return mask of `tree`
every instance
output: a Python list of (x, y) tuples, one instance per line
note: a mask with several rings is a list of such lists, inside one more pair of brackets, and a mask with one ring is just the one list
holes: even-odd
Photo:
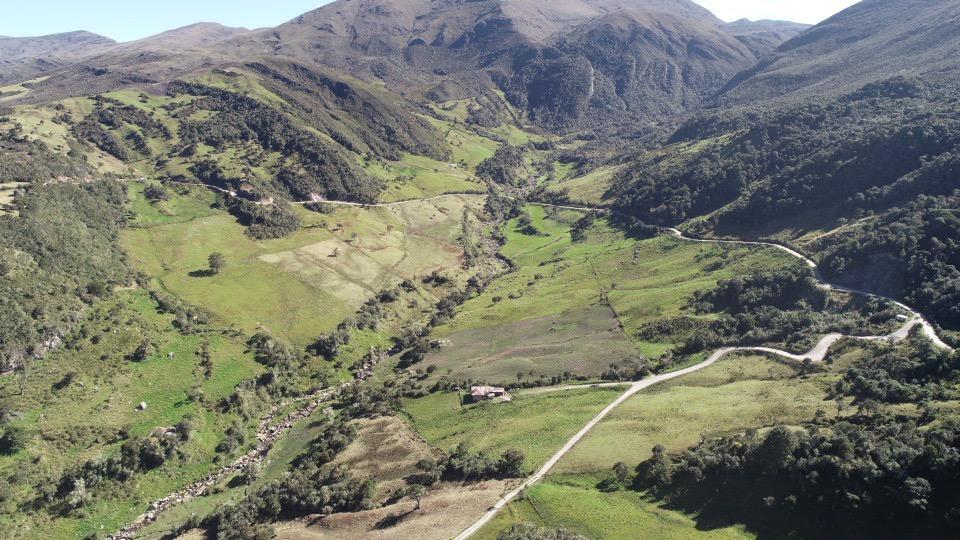
[(657, 444), (652, 450), (653, 457), (650, 461), (642, 463), (637, 467), (638, 479), (642, 479), (646, 485), (649, 485), (657, 489), (664, 489), (671, 484), (673, 467), (670, 459), (666, 452), (666, 448), (661, 444)]
[(423, 485), (415, 484), (408, 487), (406, 491), (406, 496), (416, 501), (416, 506), (415, 510), (421, 510), (422, 499), (426, 493), (426, 489)]
[(751, 456), (752, 461), (760, 468), (761, 472), (769, 474), (777, 472), (782, 467), (797, 445), (797, 437), (784, 426), (777, 426), (770, 431), (764, 440), (753, 452)]
[(199, 365), (202, 369), (204, 378), (208, 380), (212, 377), (213, 365), (209, 342), (205, 340), (201, 344), (199, 349), (196, 354), (199, 358)]
[(521, 477), (525, 474), (524, 467), (525, 457), (524, 453), (516, 449), (508, 449), (502, 453), (498, 467), (499, 473), (505, 477), (516, 478)]
[(613, 467), (613, 471), (615, 476), (617, 480), (621, 486), (626, 486), (629, 479), (630, 473), (630, 468), (626, 463), (622, 462), (617, 462)]
[(143, 362), (149, 357), (152, 346), (151, 342), (148, 340), (144, 340), (140, 344), (135, 351), (128, 356), (129, 359), (135, 362)]
[(226, 265), (226, 260), (223, 254), (218, 252), (214, 252), (209, 255), (208, 260), (210, 273), (214, 275), (219, 274)]
[(23, 449), (29, 441), (29, 432), (18, 426), (7, 426), (0, 438), (0, 454), (9, 455), (16, 453)]

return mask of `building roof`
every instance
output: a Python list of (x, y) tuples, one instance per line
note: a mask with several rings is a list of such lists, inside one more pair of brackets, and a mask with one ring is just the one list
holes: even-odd
[(505, 393), (506, 391), (503, 387), (483, 386), (472, 386), (471, 389), (471, 395), (481, 395), (483, 396), (491, 394), (500, 393)]

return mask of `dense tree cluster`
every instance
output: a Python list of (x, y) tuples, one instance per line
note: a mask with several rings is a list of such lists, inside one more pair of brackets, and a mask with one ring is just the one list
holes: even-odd
[(15, 202), (20, 216), (0, 215), (0, 368), (11, 367), (23, 359), (43, 352), (44, 348), (54, 345), (73, 328), (86, 305), (109, 294), (111, 286), (127, 282), (131, 275), (118, 239), (120, 230), (125, 224), (126, 189), (120, 183), (98, 182), (84, 185), (60, 184), (31, 188)]
[(808, 268), (794, 267), (790, 269), (774, 272), (757, 272), (747, 276), (721, 280), (714, 289), (695, 292), (692, 302), (700, 312), (711, 312), (717, 310), (724, 310), (730, 313), (742, 313), (768, 306), (783, 309), (810, 308), (820, 311), (827, 305), (828, 292), (819, 288), (816, 279)]
[(960, 369), (960, 355), (935, 348), (926, 340), (913, 343), (909, 346), (892, 348), (871, 355), (849, 369), (837, 386), (837, 393), (851, 396), (862, 402), (869, 400), (888, 403), (918, 403), (934, 400), (938, 401), (953, 400), (960, 398), (957, 386)]
[(308, 450), (294, 460), (294, 467), (290, 474), (282, 479), (270, 482), (249, 494), (236, 504), (223, 507), (202, 521), (201, 525), (220, 540), (272, 537), (268, 523), (282, 519), (292, 519), (311, 514), (330, 514), (335, 512), (358, 511), (374, 507), (375, 483), (372, 479), (358, 477), (347, 470), (345, 466), (331, 466), (333, 459), (348, 446), (355, 436), (355, 430), (342, 417), (325, 421), (319, 435), (313, 439)]
[(285, 205), (277, 204), (260, 204), (240, 198), (231, 198), (227, 203), (228, 208), (247, 229), (247, 234), (256, 239), (266, 239), (279, 238), (290, 235), (299, 230), (301, 223), (300, 217)]
[(202, 143), (223, 151), (230, 144), (256, 143), (265, 150), (279, 153), (290, 161), (277, 176), (275, 183), (290, 196), (298, 200), (307, 200), (315, 193), (329, 199), (374, 202), (382, 188), (381, 183), (365, 174), (344, 152), (311, 132), (297, 126), (289, 117), (251, 97), (229, 91), (187, 82), (177, 81), (168, 86), (169, 95), (185, 94), (200, 97), (193, 106), (214, 113), (209, 119), (199, 120), (182, 119), (179, 132), (182, 147)]
[(824, 272), (833, 279), (902, 298), (931, 316), (942, 325), (952, 328), (960, 328), (960, 211), (955, 210), (960, 204), (960, 193), (949, 197), (920, 197), (902, 207), (885, 212), (842, 233), (821, 241)]
[(620, 206), (651, 223), (672, 224), (717, 210), (729, 204), (709, 226), (733, 228), (751, 227), (777, 220), (786, 221), (814, 210), (834, 216), (856, 216), (866, 210), (886, 208), (918, 193), (947, 194), (957, 187), (949, 181), (956, 166), (956, 149), (960, 144), (960, 118), (955, 90), (927, 87), (918, 82), (895, 79), (875, 84), (830, 102), (799, 105), (781, 111), (753, 112), (719, 118), (711, 117), (694, 119), (674, 134), (672, 141), (685, 146), (699, 141), (696, 152), (665, 160), (658, 156), (643, 157), (620, 175), (613, 190), (620, 199)]
[[(800, 537), (952, 538), (960, 534), (960, 497), (955, 487), (960, 475), (960, 427), (954, 421), (922, 428), (915, 420), (879, 414), (836, 421), (824, 426), (811, 424), (801, 431), (778, 427), (761, 436), (752, 431), (742, 435), (705, 441), (680, 455), (670, 456), (657, 447), (652, 458), (637, 467), (636, 487), (647, 489), (683, 508), (698, 511), (709, 518), (745, 523), (750, 527), (782, 537), (784, 523), (796, 528)], [(776, 530), (764, 531), (764, 527), (775, 523)]]
[(525, 163), (524, 158), (525, 153), (523, 148), (503, 143), (496, 151), (493, 156), (480, 163), (477, 167), (477, 175), (482, 179), (502, 185), (518, 187), (524, 182)]
[(461, 443), (450, 453), (438, 460), (430, 459), (423, 459), (416, 465), (420, 472), (412, 478), (413, 482), (429, 486), (443, 479), (454, 481), (474, 481), (497, 478), (516, 478), (524, 476), (526, 472), (524, 466), (525, 456), (521, 451), (514, 449), (509, 449), (505, 451), (498, 457), (491, 456), (484, 452), (473, 452), (467, 443)]

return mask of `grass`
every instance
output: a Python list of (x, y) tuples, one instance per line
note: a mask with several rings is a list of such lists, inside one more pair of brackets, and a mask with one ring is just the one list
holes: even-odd
[(131, 209), (135, 217), (132, 223), (133, 228), (148, 227), (190, 221), (195, 219), (213, 216), (218, 213), (210, 207), (215, 199), (212, 191), (203, 187), (176, 186), (173, 190), (179, 193), (166, 201), (151, 202), (144, 197), (143, 192), (147, 185), (139, 182), (132, 182), (127, 185)]
[[(117, 452), (116, 432), (127, 427), (134, 437), (146, 435), (159, 426), (171, 426), (192, 415), (197, 431), (184, 447), (185, 459), (172, 461), (121, 486), (108, 486), (96, 494), (95, 502), (85, 510), (85, 516), (54, 519), (42, 511), (33, 515), (11, 514), (0, 517), (0, 528), (24, 535), (27, 526), (51, 538), (73, 538), (95, 532), (112, 531), (142, 512), (147, 503), (207, 474), (215, 466), (210, 460), (229, 419), (215, 414), (187, 399), (187, 389), (199, 383), (207, 399), (213, 402), (231, 393), (239, 382), (256, 377), (264, 368), (255, 362), (242, 343), (217, 332), (184, 336), (173, 330), (169, 316), (161, 314), (144, 290), (120, 291), (116, 297), (92, 309), (78, 334), (82, 336), (76, 347), (58, 350), (32, 365), (25, 393), (21, 394), (13, 377), (0, 379), (0, 394), (11, 399), (6, 403), (19, 413), (16, 423), (34, 434), (27, 449), (12, 456), (0, 457), (0, 474), (13, 479), (13, 501), (32, 498), (36, 483), (57, 477), (70, 466)], [(196, 353), (204, 339), (209, 343), (213, 365), (213, 376), (207, 380), (198, 373)], [(133, 362), (124, 358), (146, 338), (157, 346), (144, 362)], [(58, 384), (70, 372), (79, 374), (69, 386), (57, 390)], [(148, 404), (146, 411), (135, 410), (140, 401)]]
[(460, 397), (455, 393), (436, 393), (422, 398), (406, 400), (403, 406), (413, 426), (428, 442), (441, 449), (450, 450), (462, 442), (469, 442), (472, 449), (486, 451), (497, 455), (507, 449), (514, 448), (523, 451), (527, 457), (526, 466), (532, 469), (542, 464), (589, 420), (620, 394), (618, 389), (587, 389), (549, 394), (517, 396), (509, 403), (490, 402), (460, 407)]
[[(778, 268), (799, 263), (773, 248), (735, 248), (686, 242), (666, 236), (639, 241), (625, 236), (601, 219), (593, 225), (585, 242), (573, 243), (569, 232), (572, 223), (583, 215), (577, 211), (552, 211), (538, 206), (526, 207), (539, 234), (530, 236), (517, 230), (516, 222), (509, 222), (504, 230), (507, 240), (501, 251), (518, 265), (516, 271), (494, 281), (483, 294), (465, 303), (451, 322), (435, 330), (434, 337), (449, 342), (442, 351), (428, 355), (425, 365), (437, 365), (437, 374), (502, 382), (514, 381), (518, 372), (552, 376), (568, 370), (576, 374), (596, 376), (608, 368), (611, 363), (634, 352), (655, 358), (677, 344), (669, 342), (645, 342), (636, 335), (643, 325), (666, 317), (697, 316), (685, 308), (693, 292), (714, 287), (719, 280), (765, 268)], [(608, 323), (597, 322), (605, 312)]]
[(486, 186), (472, 175), (469, 170), (457, 163), (450, 163), (438, 161), (422, 156), (406, 154), (400, 162), (386, 162), (370, 164), (366, 168), (369, 173), (386, 181), (387, 187), (380, 196), (381, 202), (390, 202), (433, 197), (447, 193), (486, 192)]
[(663, 444), (671, 452), (681, 451), (697, 443), (701, 437), (714, 437), (741, 431), (750, 428), (761, 428), (781, 424), (793, 424), (809, 420), (819, 408), (830, 414), (836, 414), (835, 403), (826, 400), (827, 390), (837, 378), (832, 373), (800, 379), (792, 367), (763, 357), (733, 355), (706, 369), (651, 388), (630, 398), (600, 423), (558, 463), (557, 471), (574, 473), (607, 470), (619, 461), (634, 465), (648, 458), (655, 444)]
[(599, 205), (607, 201), (606, 193), (615, 175), (622, 169), (618, 166), (607, 166), (598, 168), (583, 175), (574, 177), (570, 176), (572, 172), (570, 165), (557, 170), (558, 181), (551, 183), (548, 187), (548, 191), (555, 192), (566, 190), (571, 200), (584, 204)]
[(601, 492), (593, 487), (603, 478), (591, 475), (554, 475), (527, 490), (525, 496), (507, 506), (474, 537), (480, 540), (495, 540), (499, 532), (509, 528), (513, 523), (527, 522), (552, 528), (562, 527), (591, 539), (606, 540), (632, 540), (638, 538), (649, 538), (685, 540), (691, 538), (720, 539), (741, 539), (754, 537), (740, 526), (705, 531), (700, 530), (692, 517), (647, 500), (641, 493), (631, 491)]
[(452, 162), (465, 162), (469, 171), (474, 172), (478, 164), (492, 156), (500, 145), (498, 142), (480, 135), (463, 127), (462, 125), (428, 116), (420, 116), (431, 124), (437, 129), (444, 133), (446, 141), (453, 151)]
[[(202, 192), (174, 196), (166, 205), (174, 210), (172, 216), (145, 201), (137, 186), (131, 190), (139, 227), (125, 232), (123, 242), (136, 266), (157, 279), (158, 285), (191, 303), (208, 309), (222, 324), (232, 324), (249, 333), (266, 331), (301, 347), (336, 325), (382, 288), (438, 270), (459, 270), (462, 251), (457, 244), (463, 212), (478, 209), (479, 197), (453, 197), (399, 207), (367, 209), (343, 206), (329, 216), (300, 211), (306, 226), (288, 238), (265, 241), (252, 240), (231, 215), (201, 207), (210, 195)], [(214, 251), (224, 253), (228, 264), (218, 276), (199, 275), (207, 265), (207, 256)], [(427, 296), (421, 302), (435, 301)]]

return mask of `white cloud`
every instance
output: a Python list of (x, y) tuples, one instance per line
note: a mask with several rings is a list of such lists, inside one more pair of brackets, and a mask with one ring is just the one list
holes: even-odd
[(753, 20), (764, 19), (785, 20), (813, 24), (821, 21), (846, 8), (858, 2), (858, 0), (694, 0), (708, 9), (720, 18), (726, 21), (730, 21), (746, 18)]

